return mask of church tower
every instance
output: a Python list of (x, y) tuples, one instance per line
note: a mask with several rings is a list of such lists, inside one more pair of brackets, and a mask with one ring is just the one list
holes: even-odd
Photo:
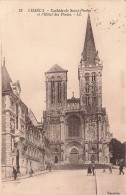
[(61, 68), (59, 65), (55, 64), (50, 70), (45, 73), (46, 77), (46, 109), (47, 111), (64, 109), (66, 107), (67, 97), (67, 70)]
[(89, 13), (88, 15), (86, 31), (84, 47), (82, 52), (81, 59), (78, 70), (79, 83), (80, 95), (80, 105), (81, 109), (85, 111), (86, 113), (93, 112), (97, 112), (97, 111), (101, 112), (102, 104), (102, 68), (103, 68), (100, 62), (100, 60), (98, 56), (98, 52), (96, 49), (93, 34), (90, 17)]
[(90, 17), (88, 13), (87, 23), (84, 46), (81, 57), (81, 60), (78, 69), (79, 88), (80, 94), (80, 98), (75, 98), (74, 95), (71, 99), (67, 99), (67, 70), (62, 69), (59, 65), (54, 65), (49, 71), (45, 73), (46, 79), (46, 110), (44, 113), (44, 127), (46, 130), (46, 134), (50, 141), (50, 147), (52, 159), (53, 162), (61, 161), (70, 162), (74, 164), (85, 162), (89, 162), (109, 163), (109, 143), (112, 136), (109, 131), (109, 124), (108, 117), (106, 112), (106, 108), (102, 108), (102, 69), (103, 67), (101, 63), (96, 48), (92, 29)]

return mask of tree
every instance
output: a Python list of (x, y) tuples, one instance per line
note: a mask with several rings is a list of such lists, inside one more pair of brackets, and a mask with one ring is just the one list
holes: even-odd
[(124, 159), (124, 147), (122, 143), (118, 140), (114, 138), (112, 138), (109, 144), (109, 151), (111, 152), (112, 156), (110, 160), (113, 164), (116, 164), (117, 159), (118, 161), (122, 159)]

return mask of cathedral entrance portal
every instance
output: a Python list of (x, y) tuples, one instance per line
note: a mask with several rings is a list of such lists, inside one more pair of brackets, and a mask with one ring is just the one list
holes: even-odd
[(70, 162), (73, 164), (78, 164), (79, 154), (77, 149), (75, 148), (73, 148), (70, 153)]

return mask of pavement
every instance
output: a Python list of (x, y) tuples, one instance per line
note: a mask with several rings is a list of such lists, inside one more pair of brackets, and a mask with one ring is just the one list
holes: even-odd
[(4, 182), (2, 184), (2, 195), (83, 195), (83, 194), (87, 195), (91, 194), (92, 195), (96, 195), (95, 178), (94, 176), (87, 176), (87, 174), (86, 170), (64, 170), (60, 171), (55, 171), (49, 172), (45, 174), (39, 175), (35, 177), (32, 177), (21, 180)]
[[(32, 174), (32, 177), (36, 176), (49, 172), (48, 170), (44, 170), (42, 171), (38, 171)], [(29, 174), (21, 176), (20, 173), (17, 177), (18, 180), (28, 178), (31, 176)], [(4, 182), (13, 181), (14, 179), (12, 176), (11, 178), (7, 178), (2, 180), (2, 182)]]
[[(96, 176), (90, 175), (87, 176), (87, 170), (55, 170), (51, 172), (44, 172), (47, 174), (41, 174), (31, 177), (23, 179), (19, 179), (15, 181), (2, 182), (2, 186), (1, 187), (2, 191), (1, 194), (4, 195), (58, 195), (106, 195), (110, 194), (121, 195), (126, 195), (126, 186), (125, 188), (126, 175), (119, 175), (119, 170), (117, 169), (113, 169), (113, 171), (111, 175), (107, 169), (105, 173), (100, 169), (99, 169), (97, 170), (96, 171)], [(126, 173), (126, 169), (124, 169), (125, 174)]]
[(115, 169), (111, 172), (113, 173), (109, 173), (109, 172), (107, 169), (105, 173), (102, 172), (102, 170), (97, 170), (96, 173), (97, 189), (97, 195), (107, 195), (111, 194), (118, 195), (126, 195), (126, 169), (124, 169), (125, 174), (123, 175), (119, 175), (119, 169)]

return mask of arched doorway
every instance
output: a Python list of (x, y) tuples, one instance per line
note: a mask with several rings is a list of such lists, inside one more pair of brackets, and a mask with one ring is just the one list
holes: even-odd
[(76, 148), (72, 148), (72, 149), (70, 153), (70, 162), (73, 164), (78, 164), (79, 154), (77, 149)]
[(55, 160), (54, 163), (58, 163), (58, 158), (59, 157), (55, 156)]

